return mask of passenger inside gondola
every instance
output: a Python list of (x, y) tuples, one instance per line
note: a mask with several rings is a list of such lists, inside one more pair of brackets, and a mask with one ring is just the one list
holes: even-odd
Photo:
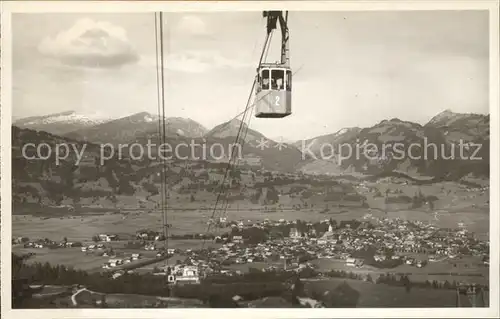
[(262, 78), (261, 76), (262, 82), (261, 86), (262, 90), (269, 90), (269, 70), (263, 70), (262, 73)]
[(283, 85), (283, 79), (279, 78), (278, 80), (277, 78), (277, 89), (279, 90), (283, 90), (284, 86)]
[(262, 89), (264, 90), (268, 90), (269, 88), (269, 80), (268, 78), (264, 78), (262, 84)]
[(274, 90), (279, 90), (283, 88), (284, 78), (284, 70), (274, 69), (271, 71), (271, 89)]

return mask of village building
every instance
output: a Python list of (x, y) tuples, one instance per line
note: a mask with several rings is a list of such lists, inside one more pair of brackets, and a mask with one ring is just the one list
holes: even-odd
[(99, 240), (102, 241), (107, 242), (114, 241), (118, 240), (118, 236), (116, 235), (101, 234), (99, 235), (98, 236)]
[(195, 266), (184, 266), (181, 268), (179, 267), (174, 269), (168, 277), (168, 282), (174, 284), (200, 284), (199, 268)]
[(296, 228), (291, 228), (289, 233), (289, 237), (293, 239), (301, 238), (302, 236), (302, 235), (298, 229)]

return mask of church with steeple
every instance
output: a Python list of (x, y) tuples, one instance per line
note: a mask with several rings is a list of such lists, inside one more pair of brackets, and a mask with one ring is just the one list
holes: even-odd
[(334, 239), (333, 228), (332, 224), (330, 222), (328, 229), (327, 233), (326, 231), (325, 233), (322, 237), (322, 239), (329, 240)]

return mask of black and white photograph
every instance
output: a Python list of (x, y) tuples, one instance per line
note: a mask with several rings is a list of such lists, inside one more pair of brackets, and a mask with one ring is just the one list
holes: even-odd
[(2, 317), (65, 318), (122, 317), (113, 311), (125, 308), (148, 308), (148, 314), (164, 318), (172, 310), (181, 318), (193, 308), (205, 308), (197, 316), (211, 316), (206, 308), (269, 308), (266, 316), (277, 318), (350, 316), (439, 316), (498, 317), (498, 291), (498, 141), (498, 1), (447, 2), (425, 8), (426, 1), (398, 6), (374, 2), (336, 4), (324, 2), (205, 2), (123, 3), (100, 1), (80, 10), (65, 2), (46, 4), (2, 3), (2, 98), (1, 103)]

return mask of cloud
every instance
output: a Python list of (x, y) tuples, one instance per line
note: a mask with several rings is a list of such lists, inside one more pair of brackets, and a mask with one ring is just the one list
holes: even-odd
[(192, 15), (186, 15), (181, 18), (177, 25), (177, 29), (180, 31), (193, 35), (200, 36), (205, 36), (208, 34), (208, 30), (206, 24), (203, 20), (196, 16)]
[(67, 30), (61, 32), (54, 37), (46, 37), (40, 44), (38, 50), (45, 55), (57, 59), (63, 63), (68, 65), (98, 68), (104, 68), (117, 67), (135, 62), (140, 58), (128, 40), (125, 30), (108, 22), (99, 22), (88, 19), (80, 19), (72, 27)]
[(187, 51), (177, 54), (172, 54), (168, 57), (171, 62), (166, 67), (172, 70), (193, 73), (200, 73), (209, 71), (215, 69), (225, 68), (230, 69), (237, 69), (246, 68), (253, 65), (249, 63), (246, 63), (237, 59), (226, 58), (216, 51)]
[[(225, 57), (217, 51), (205, 50), (187, 50), (180, 52), (168, 53), (164, 58), (164, 65), (165, 69), (173, 71), (189, 73), (203, 73), (219, 69), (234, 70), (238, 70), (255, 67), (254, 63), (238, 58), (233, 58)], [(143, 62), (149, 66), (156, 66), (155, 61), (155, 57), (151, 57)]]

